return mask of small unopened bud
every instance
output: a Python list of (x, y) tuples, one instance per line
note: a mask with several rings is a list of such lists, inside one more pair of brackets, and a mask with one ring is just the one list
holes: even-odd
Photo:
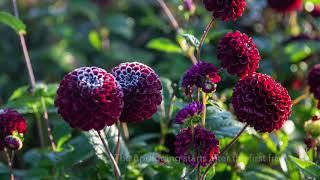
[(14, 136), (12, 135), (8, 135), (10, 136), (6, 136), (4, 140), (5, 142), (5, 146), (10, 149), (13, 150), (17, 151), (21, 149), (23, 145), (23, 144), (19, 137)]
[(316, 137), (320, 136), (320, 120), (316, 120), (312, 119), (313, 120), (306, 121), (304, 125), (304, 127), (305, 131), (315, 137)]
[(194, 13), (195, 11), (195, 4), (194, 6), (193, 0), (184, 0), (183, 4), (184, 6), (184, 8), (185, 10), (191, 12), (189, 13)]

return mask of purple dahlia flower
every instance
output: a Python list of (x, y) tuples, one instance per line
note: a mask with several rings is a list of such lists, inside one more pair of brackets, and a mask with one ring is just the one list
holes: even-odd
[(183, 124), (186, 120), (202, 113), (203, 109), (203, 104), (200, 102), (192, 102), (186, 106), (178, 112), (175, 119), (177, 124)]
[(216, 68), (213, 64), (203, 61), (200, 61), (187, 70), (187, 71), (184, 75), (182, 81), (182, 87), (187, 89), (192, 90), (193, 86), (195, 86), (202, 89), (205, 93), (210, 93), (216, 90), (216, 84), (222, 80), (218, 74), (220, 69)]
[(213, 162), (217, 161), (220, 152), (219, 147), (219, 141), (215, 137), (214, 133), (211, 132), (200, 126), (197, 126), (194, 130), (194, 139), (192, 139), (192, 132), (191, 128), (182, 129), (176, 137), (175, 144), (175, 152), (180, 161), (184, 162), (185, 164), (190, 165), (194, 167), (198, 165), (204, 167), (208, 165)]
[(121, 114), (120, 119), (121, 122), (141, 122), (146, 119), (150, 119), (157, 110), (158, 105), (160, 105), (162, 101), (162, 93), (161, 95), (162, 87), (161, 82), (159, 77), (153, 69), (146, 65), (141, 63), (135, 62), (126, 62), (128, 63), (123, 63), (117, 66), (112, 69), (112, 73), (121, 86), (123, 90), (124, 94), (124, 108)]

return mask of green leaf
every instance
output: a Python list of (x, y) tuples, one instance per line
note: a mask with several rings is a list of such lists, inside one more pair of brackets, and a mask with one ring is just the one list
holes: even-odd
[(263, 139), (266, 145), (273, 153), (280, 154), (285, 150), (288, 145), (288, 135), (281, 131), (278, 131), (274, 133), (266, 133), (262, 135), (262, 139)]
[(38, 114), (38, 112), (43, 113), (44, 110), (43, 105), (43, 100), (47, 108), (48, 112), (55, 112), (55, 109), (53, 105), (54, 103), (54, 99), (58, 88), (58, 84), (45, 84), (39, 83), (38, 85), (37, 83), (33, 93), (32, 94), (29, 90), (29, 86), (23, 86), (19, 88), (14, 91), (9, 99), (8, 104), (7, 102), (6, 107), (8, 107), (16, 109), (21, 113), (25, 114), (26, 113), (34, 113), (35, 108), (36, 109)]
[(291, 62), (296, 63), (301, 61), (308, 57), (320, 49), (320, 43), (318, 42), (314, 42), (308, 41), (302, 42), (301, 41), (297, 42), (289, 43), (285, 48), (285, 52), (288, 56), (289, 55)]
[(151, 49), (157, 50), (162, 52), (171, 53), (182, 53), (182, 51), (180, 47), (170, 40), (165, 38), (157, 38), (148, 42), (147, 47)]
[[(90, 130), (92, 131), (86, 132), (84, 133), (89, 140), (90, 144), (91, 144), (95, 151), (96, 156), (107, 164), (108, 164), (109, 160), (105, 154), (105, 150), (104, 146), (99, 137), (96, 131)], [(104, 139), (109, 145), (110, 149), (113, 154), (115, 154), (118, 137), (118, 128), (114, 125), (110, 127), (106, 127), (105, 129), (101, 131), (101, 134)], [(130, 159), (130, 154), (128, 149), (122, 137), (120, 135), (120, 157), (122, 160), (126, 160)]]
[(134, 31), (135, 23), (134, 19), (128, 16), (126, 16), (123, 14), (117, 14), (113, 15), (108, 15), (106, 18), (106, 23), (108, 28), (109, 28), (111, 33), (115, 34), (120, 35), (127, 39), (131, 39), (134, 35)]
[(63, 136), (58, 140), (57, 145), (57, 151), (59, 152), (63, 150), (63, 146), (67, 141), (71, 139), (71, 134), (67, 134)]
[(270, 168), (271, 167), (263, 166), (264, 165), (257, 167), (253, 169), (243, 173), (243, 179), (250, 180), (257, 180), (255, 179), (264, 180), (284, 180), (288, 179), (280, 172)]
[(190, 34), (185, 34), (181, 35), (187, 40), (187, 42), (196, 48), (199, 48), (200, 42), (194, 35)]
[(100, 50), (101, 50), (102, 46), (102, 41), (98, 32), (96, 31), (90, 31), (88, 38), (90, 43), (95, 49)]
[(315, 178), (320, 177), (320, 166), (310, 161), (299, 159), (295, 157), (291, 156), (289, 156), (289, 158), (304, 175), (308, 176), (317, 177)]
[(17, 33), (21, 33), (25, 34), (26, 32), (26, 27), (24, 23), (20, 20), (8, 13), (4, 12), (0, 12), (0, 22), (10, 27), (16, 31)]
[(210, 107), (207, 107), (207, 115), (206, 124), (207, 128), (215, 132), (215, 133), (218, 138), (229, 137), (234, 137), (242, 128), (242, 124), (237, 121), (236, 121), (230, 112), (224, 110), (220, 110), (216, 107), (212, 106), (208, 106)]

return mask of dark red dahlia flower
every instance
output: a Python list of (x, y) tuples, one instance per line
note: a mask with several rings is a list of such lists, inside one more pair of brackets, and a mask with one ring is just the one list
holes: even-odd
[[(182, 87), (187, 89), (191, 91), (194, 85), (195, 86), (199, 88), (202, 88), (203, 92), (210, 93), (216, 90), (216, 85), (221, 79), (219, 75), (218, 76), (219, 70), (220, 69), (216, 68), (213, 64), (207, 62), (201, 61), (200, 61), (187, 70), (183, 77), (182, 82)], [(186, 93), (189, 94), (189, 92)]]
[(0, 150), (1, 152), (6, 145), (5, 142), (6, 137), (16, 134), (20, 135), (18, 136), (23, 136), (26, 131), (27, 127), (26, 121), (23, 116), (16, 111), (11, 109), (2, 109), (4, 110), (0, 110)]
[(308, 83), (310, 87), (310, 90), (314, 95), (316, 99), (320, 100), (320, 64), (316, 64), (310, 71), (308, 77)]
[(106, 125), (109, 126), (113, 125), (119, 118), (123, 107), (123, 92), (120, 86), (112, 74), (108, 73), (104, 70), (96, 67), (82, 67), (71, 72), (64, 77), (60, 84), (55, 102), (56, 107), (58, 108), (58, 112), (63, 118), (67, 122), (74, 128), (78, 128), (85, 131), (88, 131), (92, 129), (97, 130), (103, 129)]
[(191, 128), (183, 129), (180, 132), (176, 137), (175, 144), (175, 152), (180, 161), (184, 162), (186, 164), (190, 165), (194, 167), (198, 165), (204, 167), (208, 165), (213, 162), (217, 161), (220, 152), (219, 147), (219, 141), (215, 137), (213, 133), (198, 125), (194, 130), (194, 138), (192, 141), (192, 132)]
[(259, 54), (259, 51), (256, 46), (253, 42), (251, 37), (249, 37), (244, 33), (239, 32), (241, 31), (234, 31), (236, 32), (231, 32), (225, 35), (220, 41), (218, 45), (218, 55), (217, 53), (218, 58), (221, 62), (223, 68), (226, 68), (229, 73), (233, 75), (237, 75), (239, 77), (249, 74), (250, 75), (254, 73), (258, 69), (261, 58)]
[(262, 132), (271, 132), (280, 129), (291, 114), (292, 101), (286, 89), (279, 83), (274, 80), (269, 76), (264, 74), (256, 73), (251, 76), (246, 76), (241, 79), (235, 86), (233, 95), (232, 100), (232, 104), (234, 108), (235, 113), (239, 121), (247, 123), (251, 126), (257, 131)]
[(157, 112), (157, 106), (161, 104), (162, 100), (162, 87), (160, 79), (153, 69), (141, 63), (135, 62), (130, 62), (126, 63), (123, 63), (113, 68), (112, 72), (121, 86), (123, 90), (124, 94), (124, 108), (119, 121), (126, 122), (140, 122), (146, 119), (151, 118), (153, 114)]
[(298, 10), (300, 10), (302, 6), (303, 0), (268, 0), (269, 6), (273, 9), (279, 12), (290, 12)]
[(234, 21), (238, 18), (242, 16), (243, 13), (246, 6), (246, 1), (244, 0), (203, 0), (204, 5), (207, 10), (211, 12), (214, 18), (220, 18), (224, 21), (232, 20)]
[(176, 114), (176, 118), (175, 119), (177, 124), (182, 124), (188, 119), (198, 115), (198, 116), (202, 113), (203, 109), (203, 104), (200, 102), (193, 102), (189, 104), (182, 109)]
[(316, 5), (315, 5), (313, 10), (311, 11), (311, 15), (314, 17), (320, 17), (320, 5), (318, 4)]

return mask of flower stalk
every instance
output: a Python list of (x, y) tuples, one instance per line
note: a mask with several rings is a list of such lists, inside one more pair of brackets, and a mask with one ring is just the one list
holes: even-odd
[(10, 180), (14, 180), (15, 178), (14, 179), (13, 169), (13, 165), (14, 151), (12, 151), (11, 156), (10, 158), (9, 152), (7, 148), (4, 148), (4, 150), (7, 160), (9, 171), (10, 176)]
[(121, 179), (121, 173), (117, 163), (112, 153), (111, 152), (108, 144), (104, 139), (101, 134), (101, 131), (97, 131), (97, 133), (106, 151), (105, 152), (106, 154), (109, 158), (113, 165), (115, 174), (115, 179)]
[[(220, 156), (221, 156), (236, 142), (244, 132), (247, 128), (249, 125), (250, 124), (245, 124), (243, 128), (240, 131), (231, 141), (231, 142), (226, 145), (222, 150), (219, 155)], [(204, 180), (210, 169), (215, 163), (216, 162), (214, 162), (210, 164), (205, 171), (202, 177), (200, 178), (203, 180)]]

